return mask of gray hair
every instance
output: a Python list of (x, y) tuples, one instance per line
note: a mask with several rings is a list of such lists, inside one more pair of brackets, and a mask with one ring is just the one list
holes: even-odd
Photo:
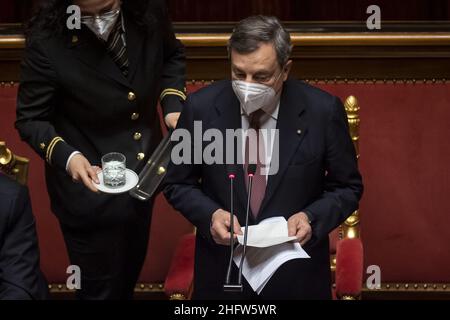
[(254, 52), (256, 50), (260, 47), (261, 43), (272, 43), (275, 49), (280, 66), (284, 66), (288, 61), (292, 51), (292, 45), (290, 36), (277, 17), (258, 15), (256, 16), (251, 16), (239, 22), (233, 31), (228, 43), (228, 51), (230, 56), (232, 49), (241, 54)]

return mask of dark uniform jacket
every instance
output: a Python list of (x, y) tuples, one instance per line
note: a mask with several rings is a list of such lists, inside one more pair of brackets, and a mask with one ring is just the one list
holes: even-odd
[(147, 14), (151, 23), (144, 27), (137, 24), (127, 12), (123, 10), (128, 59), (130, 63), (129, 74), (126, 78), (110, 57), (103, 43), (86, 27), (59, 35), (45, 33), (39, 38), (28, 42), (21, 67), (21, 77), (17, 105), (17, 119), (16, 126), (21, 136), (46, 162), (46, 180), (53, 210), (65, 225), (91, 224), (95, 222), (118, 221), (132, 208), (130, 195), (113, 196), (93, 193), (80, 183), (76, 184), (66, 172), (66, 163), (72, 152), (79, 151), (94, 165), (101, 165), (101, 156), (110, 152), (120, 152), (126, 156), (127, 167), (139, 173), (162, 137), (156, 101), (160, 98), (164, 114), (181, 111), (185, 95), (185, 77), (184, 48), (174, 35), (166, 8), (161, 1), (152, 1)]
[(32, 213), (30, 200), (27, 188), (20, 185), (7, 176), (0, 174), (0, 300), (17, 300), (44, 299), (48, 298), (48, 291), (46, 282), (40, 270), (39, 261), (39, 249), (34, 217)]

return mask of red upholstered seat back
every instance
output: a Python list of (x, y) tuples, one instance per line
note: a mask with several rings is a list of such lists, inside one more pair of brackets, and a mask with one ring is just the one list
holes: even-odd
[(17, 132), (14, 128), (17, 85), (0, 86), (0, 140), (5, 140), (9, 148), (16, 154), (26, 157), (30, 160), (28, 182), (33, 210), (36, 218), (41, 254), (41, 266), (50, 283), (65, 283), (66, 275), (65, 276), (66, 269), (69, 264), (64, 243), (59, 228), (56, 218), (51, 214), (48, 196), (46, 191), (44, 175), (44, 163), (28, 145), (21, 141)]
[[(343, 100), (350, 95), (356, 96), (361, 107), (360, 146), (361, 157), (359, 162), (365, 185), (365, 192), (361, 205), (361, 226), (366, 265), (380, 265), (383, 282), (450, 282), (450, 257), (447, 252), (450, 235), (447, 229), (450, 204), (447, 198), (450, 191), (450, 150), (448, 146), (450, 110), (450, 83), (425, 83), (336, 83), (319, 83), (318, 86), (338, 96)], [(43, 163), (27, 145), (21, 142), (14, 128), (16, 86), (0, 86), (0, 140), (5, 140), (14, 152), (30, 159), (29, 185), (38, 227), (43, 269), (50, 282), (65, 282), (68, 260), (57, 222), (50, 212), (43, 175)], [(179, 238), (193, 229), (186, 220), (169, 207), (163, 198), (159, 196), (154, 212), (149, 252), (141, 277), (141, 282), (164, 282), (173, 252)], [(198, 89), (203, 83), (188, 83), (189, 92)]]

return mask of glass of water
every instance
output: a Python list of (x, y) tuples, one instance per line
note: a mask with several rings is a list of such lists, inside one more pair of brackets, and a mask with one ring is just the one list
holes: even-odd
[(126, 158), (122, 153), (112, 152), (114, 153), (109, 153), (103, 156), (101, 160), (102, 164), (103, 181), (105, 186), (113, 188), (117, 188), (125, 185), (126, 181)]

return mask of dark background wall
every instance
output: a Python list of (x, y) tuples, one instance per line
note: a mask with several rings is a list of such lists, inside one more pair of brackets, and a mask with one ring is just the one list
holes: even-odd
[[(444, 20), (449, 20), (450, 14), (450, 0), (410, 0), (406, 1), (402, 0), (193, 0), (167, 0), (174, 21), (190, 21), (194, 22), (205, 21), (236, 21), (253, 14), (266, 14), (275, 15), (286, 21), (333, 20), (337, 21), (348, 20), (363, 20), (367, 19), (366, 8), (373, 3), (381, 6), (382, 20), (401, 20), (405, 21), (418, 20), (429, 20), (433, 21)], [(0, 23), (6, 23), (21, 22), (30, 16), (33, 6), (37, 4), (40, 0), (0, 0)]]
[(14, 23), (26, 21), (29, 17), (38, 1), (34, 0), (0, 0), (0, 23)]
[(229, 0), (222, 1), (214, 0), (191, 0), (169, 0), (170, 9), (174, 21), (236, 21), (253, 14), (266, 14), (275, 15), (286, 21), (337, 20), (367, 20), (366, 10), (369, 5), (376, 4), (380, 6), (383, 20), (448, 20), (450, 7), (448, 0), (436, 0), (432, 1), (422, 0), (325, 0)]

